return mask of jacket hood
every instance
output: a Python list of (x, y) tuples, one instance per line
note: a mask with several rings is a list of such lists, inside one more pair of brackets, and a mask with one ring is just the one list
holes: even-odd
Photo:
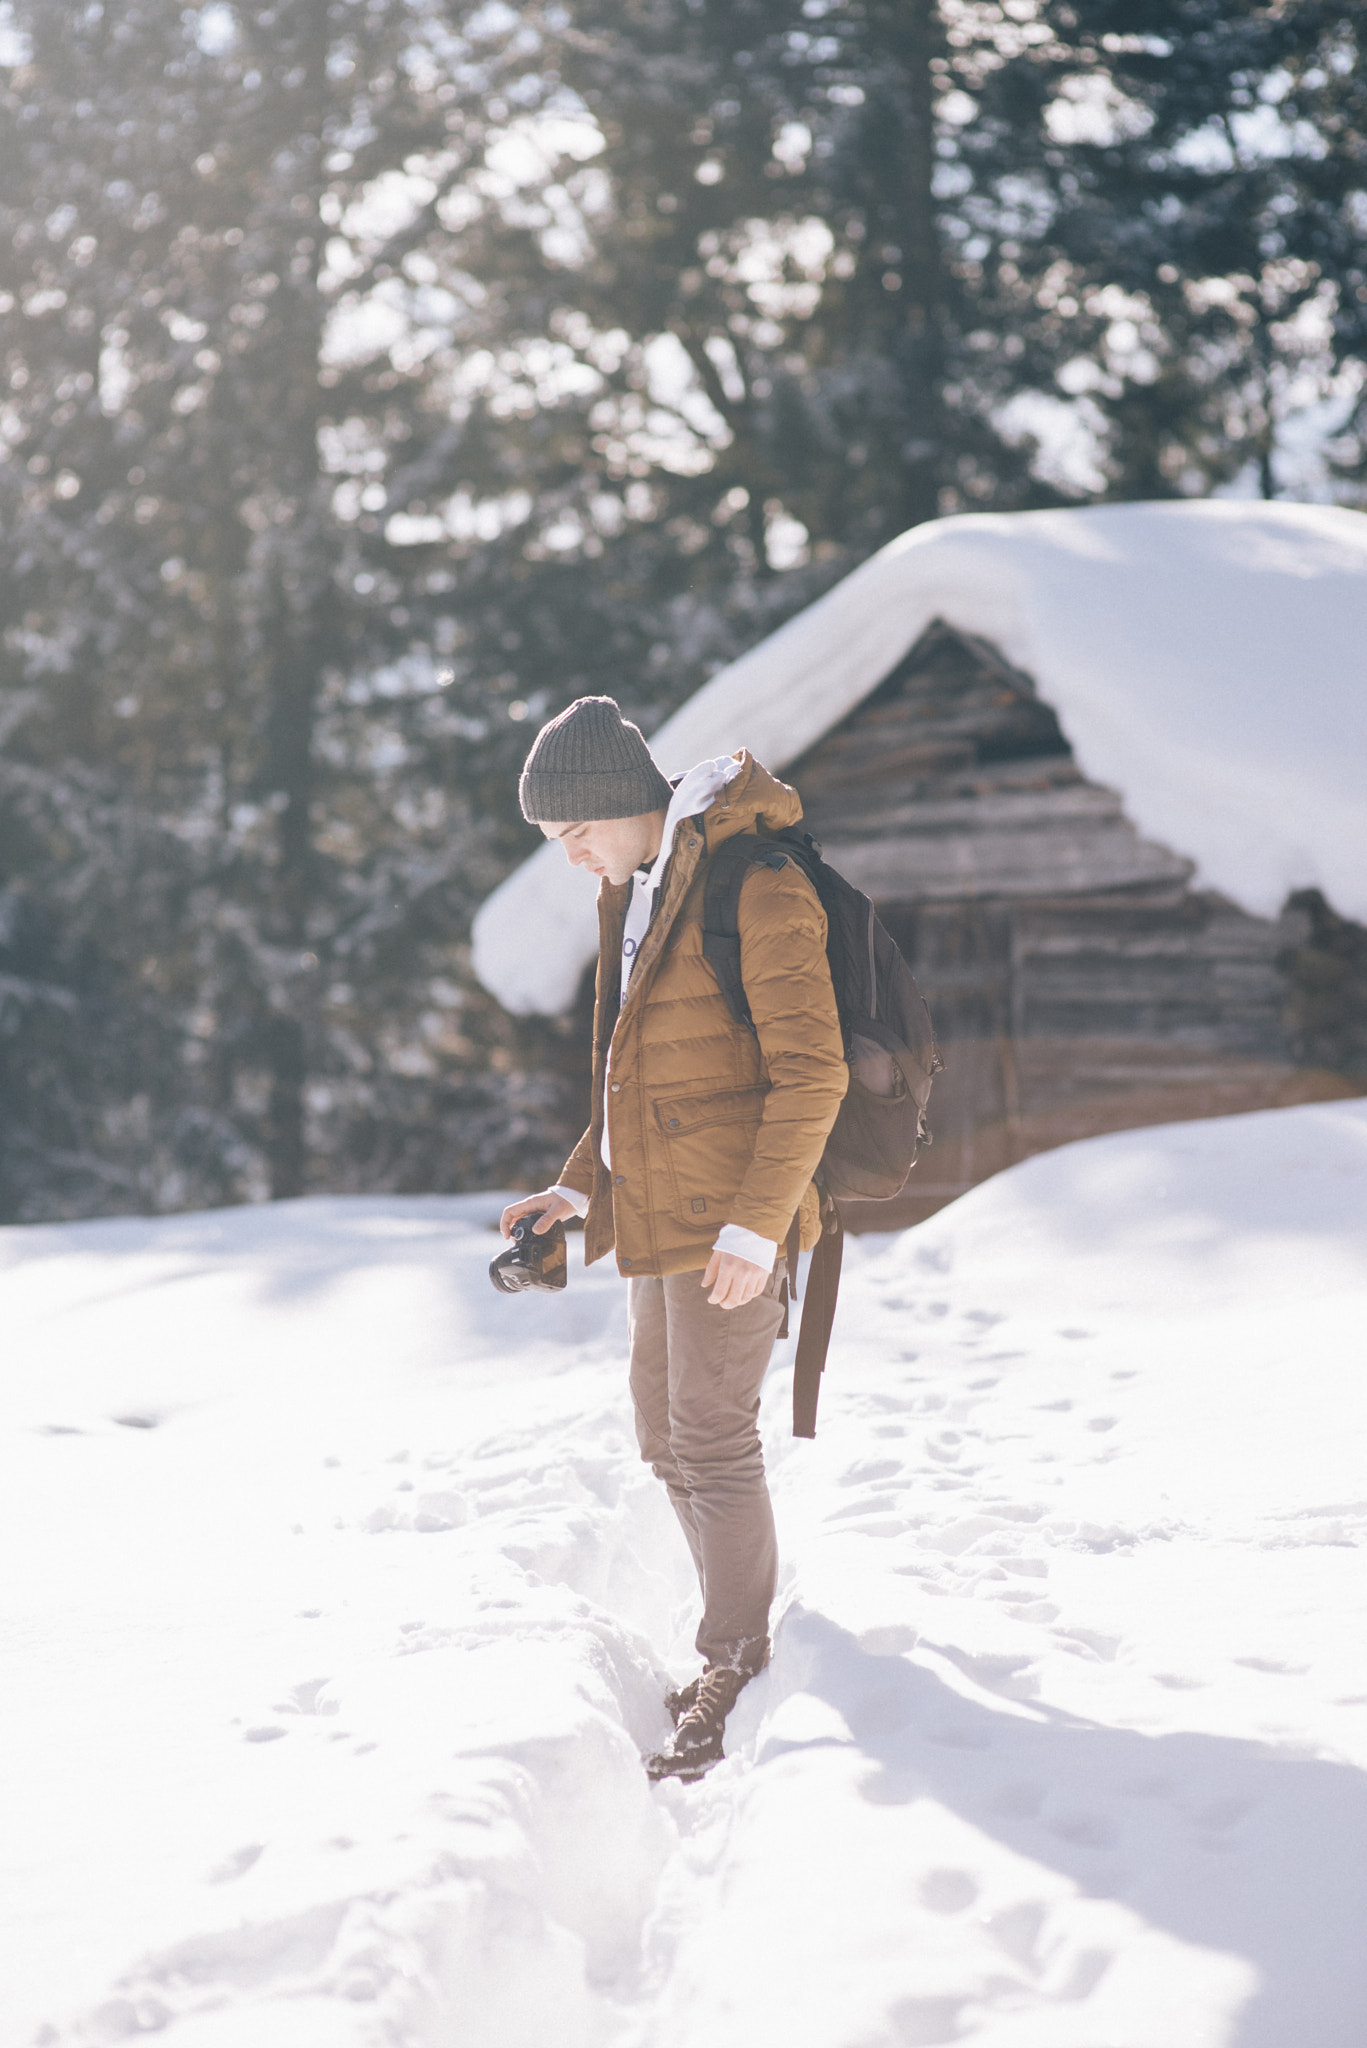
[(738, 749), (734, 757), (741, 763), (740, 773), (720, 791), (702, 817), (705, 842), (709, 854), (726, 839), (746, 831), (770, 833), (798, 824), (802, 816), (802, 805), (796, 791), (766, 770), (746, 749)]
[[(763, 767), (743, 748), (731, 757), (741, 763), (739, 772), (720, 790), (700, 816), (704, 842), (697, 844), (692, 817), (681, 817), (675, 825), (672, 845), (667, 851), (669, 874), (661, 880), (668, 922), (681, 902), (700, 862), (727, 839), (745, 832), (774, 832), (799, 823), (803, 814), (798, 793)], [(630, 894), (631, 883), (614, 884), (605, 879), (599, 889), (600, 912), (613, 922), (600, 928), (600, 945), (614, 952), (621, 940), (621, 919)]]

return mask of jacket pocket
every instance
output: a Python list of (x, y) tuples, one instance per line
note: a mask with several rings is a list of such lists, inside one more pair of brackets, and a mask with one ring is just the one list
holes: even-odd
[(768, 1088), (761, 1085), (710, 1092), (706, 1094), (656, 1100), (654, 1107), (655, 1118), (660, 1129), (667, 1137), (686, 1136), (711, 1126), (746, 1121), (758, 1126)]
[(669, 1096), (654, 1103), (655, 1122), (663, 1138), (674, 1214), (690, 1233), (711, 1234), (727, 1219), (726, 1213), (750, 1165), (768, 1086), (750, 1086), (687, 1096)]

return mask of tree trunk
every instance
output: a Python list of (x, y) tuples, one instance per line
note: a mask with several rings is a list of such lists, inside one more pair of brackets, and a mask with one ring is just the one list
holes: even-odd
[(303, 1193), (306, 1183), (305, 1139), (303, 1110), (307, 1063), (305, 1033), (297, 1017), (277, 1016), (269, 1021), (267, 1045), (271, 1082), (268, 1110), (268, 1151), (272, 1200), (292, 1199)]
[(312, 230), (312, 256), (303, 277), (282, 277), (280, 291), (282, 368), (278, 492), (291, 513), (277, 550), (275, 629), (267, 655), (267, 742), (263, 781), (277, 808), (276, 838), (277, 878), (272, 920), (277, 940), (301, 955), (300, 973), (292, 979), (292, 1012), (272, 1016), (266, 1039), (271, 1080), (267, 1140), (272, 1199), (296, 1198), (306, 1187), (305, 1088), (309, 1069), (304, 992), (309, 984), (304, 962), (315, 879), (312, 828), (314, 727), (325, 661), (331, 566), (319, 519), (319, 360), (324, 312), (317, 288), (323, 240), (318, 210), (323, 184), (324, 131), (327, 113), (330, 0), (308, 0), (300, 38), (303, 100), (296, 147), (303, 158), (292, 196), (308, 195), (310, 212), (299, 217)]
[(942, 386), (944, 374), (944, 274), (933, 187), (936, 160), (932, 63), (944, 39), (935, 0), (873, 0), (868, 12), (872, 49), (882, 55), (882, 75), (869, 93), (870, 165), (882, 202), (870, 208), (871, 247), (868, 258), (888, 305), (891, 327), (889, 352), (899, 378), (903, 437), (901, 449), (902, 511), (899, 526), (910, 526), (937, 516), (945, 462)]
[(904, 452), (907, 523), (918, 523), (937, 516), (944, 451), (944, 426), (941, 397), (944, 368), (944, 280), (933, 190), (935, 160), (934, 107), (931, 64), (941, 42), (936, 0), (896, 0), (890, 12), (900, 34), (907, 106), (901, 202), (905, 225), (902, 232), (905, 302), (900, 355), (910, 433)]

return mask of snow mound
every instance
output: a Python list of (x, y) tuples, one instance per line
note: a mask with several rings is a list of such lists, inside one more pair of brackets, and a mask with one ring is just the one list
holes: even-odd
[[(896, 539), (818, 601), (713, 679), (657, 732), (651, 748), (667, 775), (743, 745), (775, 771), (792, 762), (876, 688), (936, 615), (990, 639), (1033, 679), (1059, 716), (1085, 775), (1119, 790), (1140, 833), (1198, 862), (1199, 878), (1259, 915), (1275, 915), (1291, 888), (1318, 885), (1342, 913), (1367, 921), (1367, 809), (1361, 798), (1361, 765), (1367, 757), (1367, 515), (1336, 507), (1215, 500), (950, 518), (923, 525)], [(563, 1011), (597, 945), (592, 885), (553, 847), (543, 847), (490, 897), (474, 921), (475, 969), (486, 986), (514, 1013)]]
[(577, 1263), (564, 1297), (508, 1300), (486, 1282), (500, 1197), (311, 1201), (204, 1216), (0, 1231), (0, 1540), (6, 1545), (0, 1738), (7, 1774), (0, 1894), (7, 1938), (0, 2037), (67, 2048), (163, 2034), (179, 2048), (545, 2048), (851, 2048), (960, 2041), (982, 2048), (1358, 2048), (1367, 2034), (1367, 1636), (1362, 1551), (1367, 1541), (1367, 1101), (1107, 1136), (1028, 1161), (903, 1236), (853, 1241), (815, 1444), (790, 1439), (785, 1346), (765, 1388), (765, 1425), (784, 1563), (773, 1663), (738, 1704), (725, 1761), (701, 1786), (648, 1786), (637, 1755), (664, 1737), (663, 1684), (688, 1672), (696, 1607), (682, 1542), (630, 1435), (619, 1282)]

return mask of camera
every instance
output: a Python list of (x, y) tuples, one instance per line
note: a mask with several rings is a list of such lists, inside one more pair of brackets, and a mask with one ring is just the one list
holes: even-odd
[(550, 1291), (562, 1289), (567, 1285), (567, 1242), (563, 1224), (557, 1221), (542, 1235), (535, 1234), (534, 1227), (540, 1216), (525, 1215), (512, 1224), (512, 1245), (492, 1261), (489, 1269), (490, 1279), (499, 1291), (512, 1294), (531, 1289)]

